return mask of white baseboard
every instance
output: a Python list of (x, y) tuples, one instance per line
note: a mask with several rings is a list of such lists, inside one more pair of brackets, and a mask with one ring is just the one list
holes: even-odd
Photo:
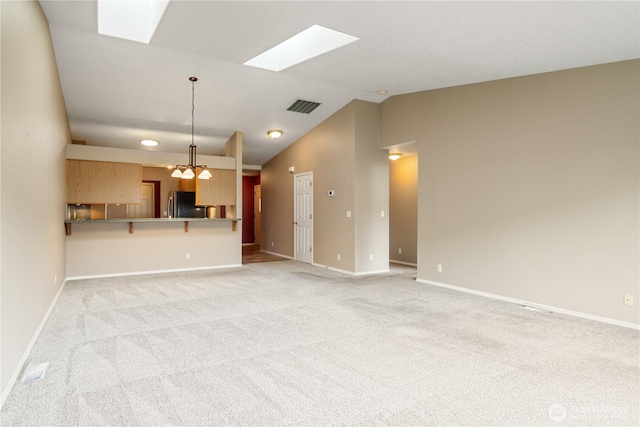
[(321, 268), (325, 268), (335, 272), (337, 272), (353, 276), (355, 275), (355, 273), (350, 271), (345, 270), (336, 268), (321, 264), (316, 263), (312, 263), (312, 265)]
[(356, 276), (364, 276), (369, 275), (380, 274), (389, 273), (390, 271), (388, 268), (386, 269), (377, 270), (371, 271), (361, 272), (353, 273), (355, 277)]
[(229, 264), (231, 265), (211, 266), (189, 268), (173, 269), (162, 270), (140, 271), (134, 272), (112, 273), (95, 275), (77, 276), (67, 277), (66, 281), (71, 281), (89, 279), (102, 278), (117, 277), (141, 275), (158, 274), (179, 272), (183, 272), (207, 270), (242, 267), (242, 264)]
[(392, 263), (404, 265), (415, 267), (417, 268), (417, 264), (415, 263), (403, 262), (405, 261), (391, 260), (390, 258), (389, 262)]
[(32, 349), (55, 306), (59, 297), (68, 280), (64, 280), (57, 292), (47, 311), (43, 317), (40, 323), (23, 354), (12, 375), (7, 384), (7, 386), (0, 396), (0, 410), (1, 410), (7, 399), (22, 370), (23, 366), (27, 359)]
[(280, 257), (292, 260), (294, 260), (294, 258), (293, 257), (278, 253), (264, 250), (261, 249), (260, 253), (261, 252), (268, 254), (274, 255)]
[(316, 263), (312, 263), (312, 265), (317, 267), (329, 269), (329, 270), (350, 275), (353, 276), (361, 276), (379, 274), (387, 273), (391, 270), (387, 269), (379, 270), (374, 271), (360, 272), (358, 272), (358, 273), (337, 268), (321, 264)]
[(430, 284), (436, 286), (481, 296), (522, 305), (526, 305), (554, 312), (591, 320), (623, 327), (640, 330), (640, 324), (622, 321), (615, 319), (590, 314), (537, 303), (504, 296), (462, 287), (451, 285), (444, 283), (417, 278), (416, 281), (422, 283)]

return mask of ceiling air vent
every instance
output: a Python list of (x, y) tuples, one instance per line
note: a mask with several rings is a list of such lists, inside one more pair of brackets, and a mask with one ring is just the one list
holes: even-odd
[(320, 103), (316, 102), (301, 100), (296, 100), (287, 110), (289, 111), (307, 114), (311, 113), (312, 111), (320, 105)]

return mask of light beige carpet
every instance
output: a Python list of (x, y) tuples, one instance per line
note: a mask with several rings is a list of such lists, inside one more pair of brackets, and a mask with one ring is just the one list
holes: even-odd
[(414, 269), (394, 266), (392, 273), (358, 278), (292, 261), (285, 261), (203, 272), (76, 281), (67, 284), (24, 369), (49, 360), (50, 364), (43, 380), (16, 384), (5, 405), (0, 420), (3, 426), (121, 426), (195, 426), (244, 425), (250, 426), (317, 425), (639, 425), (640, 380), (638, 331), (561, 315), (530, 312), (515, 305), (414, 282)]

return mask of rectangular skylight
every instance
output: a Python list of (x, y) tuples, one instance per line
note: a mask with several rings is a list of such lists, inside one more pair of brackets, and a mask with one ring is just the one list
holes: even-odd
[(125, 39), (148, 44), (152, 38), (170, 0), (98, 0), (98, 33), (104, 35)]
[(312, 26), (248, 61), (243, 64), (278, 72), (349, 44), (359, 40), (359, 38), (317, 25)]

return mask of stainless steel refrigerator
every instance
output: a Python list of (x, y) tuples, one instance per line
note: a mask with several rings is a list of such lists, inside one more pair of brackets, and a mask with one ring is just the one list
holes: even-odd
[(206, 212), (206, 207), (197, 207), (195, 204), (195, 192), (177, 191), (172, 191), (169, 196), (168, 207), (167, 212), (174, 218), (205, 218)]

